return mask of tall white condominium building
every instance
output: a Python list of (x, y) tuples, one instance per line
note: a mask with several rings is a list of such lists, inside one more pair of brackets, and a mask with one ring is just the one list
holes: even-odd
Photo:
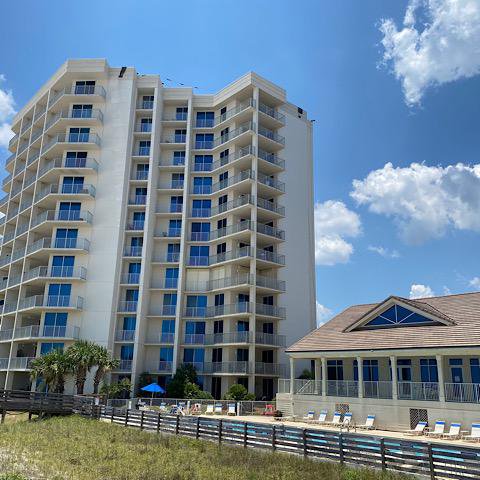
[(287, 102), (285, 90), (251, 72), (213, 94), (195, 94), (192, 88), (166, 88), (158, 75), (139, 75), (132, 67), (112, 68), (102, 59), (67, 61), (14, 118), (10, 157), (6, 161), (7, 177), (2, 181), (6, 195), (0, 202), (3, 241), (0, 256), (2, 310), (0, 336), (0, 388), (30, 389), (29, 368), (31, 360), (52, 349), (66, 347), (77, 339), (87, 339), (107, 346), (120, 361), (120, 368), (112, 373), (112, 382), (128, 376), (138, 385), (140, 373), (148, 372), (163, 385), (181, 364), (194, 364), (203, 387), (218, 398), (234, 383), (241, 383), (258, 396), (269, 398), (276, 393), (278, 376), (285, 376), (284, 348), (309, 332), (315, 325), (312, 159), (312, 126), (303, 110)]

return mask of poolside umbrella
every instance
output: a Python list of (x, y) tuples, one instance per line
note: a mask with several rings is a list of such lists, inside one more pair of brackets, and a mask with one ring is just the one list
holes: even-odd
[(155, 393), (165, 393), (165, 391), (161, 386), (156, 383), (152, 383), (140, 389), (143, 391), (151, 392), (152, 394), (152, 400)]

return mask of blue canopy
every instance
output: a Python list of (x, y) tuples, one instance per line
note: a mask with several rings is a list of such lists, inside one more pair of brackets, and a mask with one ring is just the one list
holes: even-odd
[(161, 386), (156, 383), (153, 383), (141, 388), (141, 390), (154, 393), (165, 393), (165, 391)]

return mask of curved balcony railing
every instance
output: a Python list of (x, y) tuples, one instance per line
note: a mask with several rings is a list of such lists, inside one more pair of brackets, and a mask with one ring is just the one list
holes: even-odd
[(87, 271), (85, 267), (61, 266), (40, 266), (23, 273), (23, 282), (37, 278), (69, 278), (76, 279), (85, 280)]
[(13, 337), (14, 339), (39, 338), (58, 338), (77, 339), (79, 338), (80, 328), (76, 326), (50, 326), (46, 325), (42, 326), (38, 325), (31, 325), (29, 326), (22, 327), (14, 329)]
[(267, 152), (263, 150), (259, 149), (258, 154), (258, 158), (259, 158), (267, 162), (277, 166), (281, 168), (285, 168), (285, 160), (279, 157), (276, 154)]
[(55, 307), (79, 309), (83, 308), (84, 301), (82, 297), (67, 295), (37, 295), (20, 299), (18, 306), (18, 310), (22, 310), (32, 308)]
[(90, 184), (67, 184), (61, 185), (55, 184), (51, 184), (46, 187), (35, 194), (35, 203), (41, 200), (47, 196), (52, 194), (67, 195), (88, 195), (94, 198), (96, 194), (96, 190), (94, 186)]
[(56, 158), (50, 161), (40, 168), (38, 174), (38, 179), (42, 176), (53, 169), (70, 169), (68, 168), (77, 169), (92, 169), (98, 172), (98, 163), (95, 159), (91, 157), (85, 158)]
[(237, 174), (232, 177), (227, 178), (216, 183), (211, 186), (211, 194), (216, 192), (224, 189), (248, 179), (255, 180), (255, 172), (249, 169), (241, 172)]
[(284, 193), (285, 191), (285, 183), (278, 180), (269, 176), (259, 173), (258, 176), (258, 182), (262, 184), (280, 191), (280, 192)]
[(100, 137), (95, 133), (71, 133), (67, 134), (60, 134), (56, 135), (50, 140), (43, 145), (42, 150), (42, 154), (43, 154), (56, 144), (79, 144), (92, 143), (100, 146)]
[(97, 120), (103, 123), (103, 114), (101, 110), (97, 109), (92, 109), (84, 108), (86, 109), (81, 109), (63, 110), (57, 113), (52, 117), (48, 120), (45, 126), (45, 131), (46, 131), (59, 121), (63, 119), (81, 119), (90, 120), (88, 119)]
[(100, 96), (105, 98), (106, 94), (105, 90), (102, 86), (98, 85), (77, 85), (73, 86), (69, 86), (53, 94), (49, 101), (49, 108), (61, 98), (65, 95), (74, 95), (83, 97), (96, 96)]
[(30, 254), (42, 249), (76, 249), (83, 250), (88, 252), (90, 247), (90, 241), (86, 239), (81, 237), (75, 238), (62, 238), (52, 239), (48, 237), (44, 237), (31, 244), (27, 246), (26, 255)]

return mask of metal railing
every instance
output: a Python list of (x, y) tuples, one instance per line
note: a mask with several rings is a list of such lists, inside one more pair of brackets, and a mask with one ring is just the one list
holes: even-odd
[(32, 308), (55, 307), (82, 309), (84, 302), (83, 298), (78, 296), (64, 295), (34, 295), (36, 296), (26, 297), (20, 300), (18, 306), (18, 310), (22, 310)]
[(92, 169), (98, 172), (98, 162), (94, 158), (90, 157), (84, 158), (56, 158), (50, 161), (38, 170), (38, 179), (42, 176), (53, 169), (60, 168), (67, 169), (71, 168), (76, 169)]
[(60, 185), (56, 184), (52, 184), (39, 191), (35, 195), (35, 203), (41, 200), (45, 197), (51, 194), (80, 195), (88, 195), (94, 198), (96, 194), (96, 190), (94, 186), (90, 184), (66, 184)]
[(211, 193), (214, 193), (224, 189), (232, 186), (236, 184), (249, 179), (254, 181), (255, 177), (255, 172), (249, 169), (247, 169), (237, 174), (232, 177), (227, 178), (216, 183), (211, 186)]
[(142, 109), (149, 110), (153, 109), (154, 101), (155, 100), (139, 100), (137, 103), (137, 109)]
[(141, 122), (136, 124), (134, 128), (134, 132), (139, 133), (148, 133), (152, 132), (152, 123), (150, 122), (147, 123)]
[(158, 280), (154, 280), (152, 281), (151, 288), (169, 289), (177, 289), (178, 287), (178, 278), (165, 278)]
[(147, 197), (146, 193), (145, 195), (135, 195), (130, 197), (129, 200), (129, 205), (146, 205)]
[(90, 245), (90, 241), (86, 239), (81, 237), (75, 238), (60, 238), (52, 239), (48, 237), (45, 237), (38, 240), (32, 244), (27, 246), (26, 255), (30, 254), (42, 249), (56, 249), (54, 248), (63, 249), (78, 249), (83, 250), (88, 252)]
[(285, 207), (282, 206), (276, 203), (266, 199), (260, 198), (257, 198), (257, 207), (262, 208), (278, 214), (284, 216), (285, 214)]
[(261, 223), (257, 223), (257, 232), (268, 236), (274, 237), (278, 239), (284, 240), (285, 238), (285, 231), (272, 226), (266, 225)]
[(476, 383), (444, 383), (445, 391), (445, 400), (448, 402), (473, 403), (480, 403), (480, 384)]
[(175, 134), (171, 135), (166, 135), (161, 137), (161, 143), (166, 143), (181, 144), (186, 143), (186, 134)]
[(145, 221), (143, 220), (135, 220), (127, 222), (126, 228), (127, 230), (138, 231), (143, 231), (144, 229), (144, 225)]
[(392, 399), (392, 381), (363, 381), (363, 396), (366, 398)]
[(138, 171), (134, 172), (131, 178), (133, 180), (148, 180), (149, 173), (148, 169), (147, 171), (141, 170), (143, 171)]
[(439, 401), (439, 384), (436, 382), (397, 382), (398, 394), (398, 399), (403, 400), (414, 400), (435, 401)]
[(258, 182), (262, 184), (280, 191), (284, 193), (285, 191), (285, 183), (278, 180), (269, 176), (259, 173), (258, 176)]
[(276, 253), (261, 249), (257, 249), (256, 253), (256, 257), (257, 259), (266, 261), (282, 265), (285, 265), (285, 256)]
[(139, 284), (140, 277), (140, 273), (122, 273), (120, 279), (120, 283), (123, 284)]
[(117, 369), (115, 370), (126, 371), (130, 371), (132, 368), (132, 360), (119, 359), (119, 365)]
[(85, 280), (87, 271), (85, 267), (61, 266), (40, 266), (23, 273), (23, 282), (36, 278), (75, 278)]
[(76, 326), (49, 326), (31, 325), (18, 328), (15, 329), (13, 337), (16, 339), (33, 338), (59, 338), (78, 339), (79, 337), (80, 328)]
[(89, 211), (67, 210), (60, 210), (58, 211), (50, 210), (42, 213), (36, 217), (32, 219), (32, 228), (41, 224), (48, 221), (71, 222), (81, 222), (92, 223), (93, 216)]
[(10, 360), (9, 370), (25, 370), (30, 368), (32, 361), (36, 358), (34, 357), (12, 357)]
[[(84, 108), (80, 109), (62, 110), (53, 116), (53, 117), (48, 120), (45, 126), (45, 131), (46, 131), (57, 122), (62, 119), (87, 119), (98, 120), (99, 122), (103, 122), (103, 115), (102, 111), (98, 109), (93, 109)], [(33, 144), (33, 139), (31, 141)], [(42, 133), (40, 130), (40, 134)]]
[(0, 330), (0, 341), (7, 341), (12, 339), (13, 337), (13, 329), (8, 329), (6, 330)]
[(100, 137), (95, 133), (70, 133), (68, 134), (60, 134), (56, 135), (49, 141), (45, 143), (42, 148), (42, 154), (43, 154), (56, 144), (59, 143), (81, 143), (79, 144), (88, 143), (93, 143), (100, 146)]
[(135, 330), (117, 330), (115, 336), (115, 340), (118, 341), (126, 341), (131, 342), (129, 341), (134, 341), (135, 335)]
[(53, 95), (50, 99), (48, 106), (49, 108), (60, 99), (64, 95), (93, 96), (94, 95), (98, 96), (105, 97), (106, 95), (105, 89), (101, 86), (97, 85), (77, 85), (73, 86), (66, 87)]
[(119, 301), (118, 310), (120, 312), (136, 312), (137, 310), (138, 305), (138, 301), (128, 301), (124, 300), (126, 301)]
[(274, 141), (282, 145), (285, 145), (285, 138), (274, 131), (266, 128), (262, 126), (258, 126), (258, 134), (264, 137)]
[(253, 373), (253, 367), (251, 363), (247, 361), (228, 361), (224, 362), (205, 362), (203, 365), (203, 373), (233, 373), (246, 374)]
[(284, 115), (280, 113), (275, 109), (269, 106), (262, 103), (259, 103), (259, 111), (279, 121), (280, 123), (285, 124), (285, 115)]
[(327, 380), (327, 396), (348, 397), (358, 397), (358, 382), (349, 380)]
[(175, 334), (174, 333), (164, 332), (160, 332), (156, 333), (153, 333), (147, 334), (146, 339), (146, 343), (161, 344), (173, 344), (174, 342), (174, 338)]
[(274, 153), (270, 153), (263, 150), (259, 149), (258, 153), (258, 157), (263, 160), (269, 163), (277, 166), (281, 168), (285, 168), (285, 160), (279, 157), (278, 156), (278, 155)]
[(162, 121), (172, 121), (176, 122), (181, 121), (183, 122), (187, 120), (188, 114), (188, 112), (176, 112), (168, 115), (168, 114), (162, 116)]
[(124, 248), (124, 251), (123, 255), (129, 257), (140, 257), (142, 256), (142, 252), (143, 246), (128, 246)]

